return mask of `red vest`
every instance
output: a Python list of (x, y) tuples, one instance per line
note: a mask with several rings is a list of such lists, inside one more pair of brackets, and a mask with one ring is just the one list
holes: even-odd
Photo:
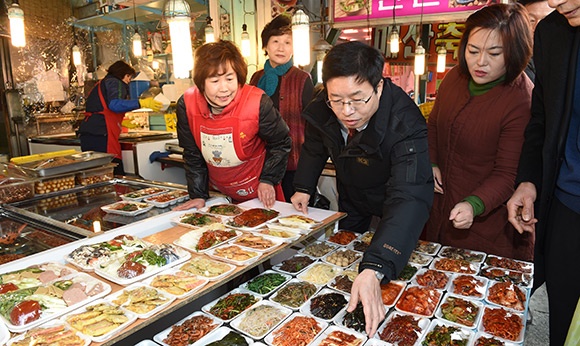
[(245, 84), (237, 93), (233, 101), (219, 114), (212, 115), (205, 97), (196, 87), (188, 89), (184, 95), (188, 120), (191, 131), (207, 165), (209, 175), (210, 187), (230, 196), (236, 202), (257, 198), (257, 190), (266, 155), (265, 142), (258, 136), (260, 100), (263, 94), (263, 90)]

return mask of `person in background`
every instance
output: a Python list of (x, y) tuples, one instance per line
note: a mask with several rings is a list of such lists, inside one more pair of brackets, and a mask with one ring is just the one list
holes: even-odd
[(340, 228), (362, 233), (368, 230), (373, 217), (381, 218), (371, 242), (359, 265), (359, 274), (353, 283), (348, 311), (352, 312), (360, 301), (363, 306), (367, 333), (371, 337), (375, 334), (378, 324), (386, 315), (381, 295), (380, 282), (386, 283), (396, 278), (407, 263), (429, 214), (433, 196), (433, 179), (428, 154), (427, 130), (425, 120), (417, 106), (404, 91), (382, 75), (384, 60), (380, 51), (361, 42), (353, 41), (335, 46), (329, 51), (324, 60), (322, 75), (324, 88), (306, 108), (302, 114), (306, 121), (305, 136), (294, 181), (296, 192), (291, 199), (296, 210), (307, 213), (310, 197), (316, 190), (318, 180), (329, 156), (335, 165), (339, 210), (348, 214), (339, 224)]
[(268, 58), (264, 65), (264, 69), (253, 74), (249, 84), (254, 85), (265, 91), (271, 99), (289, 128), (292, 145), (285, 174), (282, 180), (282, 186), (287, 203), (294, 193), (293, 182), (301, 147), (304, 140), (304, 129), (305, 121), (301, 116), (302, 110), (311, 101), (313, 94), (313, 83), (309, 74), (292, 65), (293, 47), (291, 25), (291, 17), (284, 15), (279, 15), (264, 27), (261, 34), (262, 46)]
[(532, 53), (532, 35), (527, 14), (523, 6), (518, 3), (489, 5), (471, 14), (466, 21), (465, 30), (459, 45), (459, 65), (450, 70), (441, 83), (435, 103), (428, 120), (429, 149), (435, 183), (435, 196), (432, 210), (425, 229), (426, 239), (450, 246), (469, 249), (512, 258), (531, 260), (533, 256), (533, 234), (520, 235), (507, 221), (507, 211), (504, 205), (513, 192), (518, 160), (524, 138), (524, 130), (530, 118), (531, 93), (533, 85), (523, 71)]
[(179, 210), (204, 207), (209, 194), (210, 187), (228, 196), (236, 203), (259, 197), (265, 208), (271, 208), (276, 200), (284, 201), (280, 183), (284, 174), (291, 146), (288, 128), (273, 105), (272, 101), (261, 89), (245, 84), (247, 73), (247, 65), (238, 48), (230, 41), (222, 40), (218, 42), (205, 44), (195, 51), (194, 80), (195, 86), (187, 90), (177, 103), (177, 133), (180, 146), (184, 148), (183, 156), (188, 189), (191, 200), (174, 209)]
[(531, 119), (525, 130), (525, 137), (516, 179), (516, 190), (507, 203), (509, 220), (519, 232), (536, 234), (536, 241), (534, 261), (534, 289), (546, 283), (549, 305), (550, 346), (563, 345), (580, 295), (580, 279), (575, 270), (580, 250), (580, 184), (580, 60), (580, 0), (549, 0), (549, 5), (556, 10), (540, 22), (535, 31), (534, 54), (536, 69), (535, 85), (532, 96)]
[[(528, 13), (530, 19), (530, 23), (533, 31), (535, 31), (537, 24), (545, 17), (553, 11), (553, 8), (550, 7), (547, 0), (519, 0), (518, 2), (523, 5), (526, 9)], [(525, 72), (531, 80), (533, 82), (535, 78), (535, 70), (533, 58), (531, 58), (528, 63), (526, 67)]]
[(113, 162), (118, 164), (114, 169), (114, 175), (125, 175), (122, 162), (121, 149), (119, 138), (122, 131), (121, 125), (125, 113), (142, 107), (158, 111), (162, 108), (161, 102), (155, 101), (152, 97), (136, 100), (129, 100), (129, 83), (135, 74), (135, 69), (123, 61), (119, 60), (111, 65), (107, 71), (107, 75), (94, 86), (87, 97), (85, 118), (80, 124), (78, 132), (82, 151), (94, 151), (114, 154)]

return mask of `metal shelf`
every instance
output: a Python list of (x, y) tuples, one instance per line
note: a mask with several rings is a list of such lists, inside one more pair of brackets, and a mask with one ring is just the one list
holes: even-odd
[[(83, 28), (93, 28), (98, 27), (105, 30), (111, 30), (119, 26), (134, 25), (133, 12), (132, 6), (124, 9), (116, 10), (106, 14), (97, 15), (77, 20), (74, 24), (76, 27)], [(135, 13), (137, 21), (137, 25), (142, 26), (148, 23), (159, 21), (161, 19), (165, 2), (164, 0), (158, 0), (141, 4), (137, 3), (135, 7)], [(207, 12), (207, 6), (192, 0), (187, 0), (190, 6), (191, 13), (202, 12)]]

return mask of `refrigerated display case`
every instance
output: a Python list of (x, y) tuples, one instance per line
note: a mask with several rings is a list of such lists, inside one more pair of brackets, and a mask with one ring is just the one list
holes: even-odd
[(155, 216), (171, 211), (175, 205), (169, 205), (164, 208), (154, 207), (147, 211), (138, 215), (127, 213), (123, 215), (108, 213), (101, 208), (123, 200), (123, 196), (136, 191), (154, 187), (166, 190), (183, 190), (184, 186), (172, 184), (156, 184), (148, 181), (116, 178), (111, 180), (88, 186), (82, 186), (70, 189), (42, 195), (37, 195), (30, 199), (6, 205), (3, 208), (14, 213), (19, 214), (28, 219), (40, 221), (83, 237), (93, 237), (99, 232), (105, 232)]
[(24, 219), (17, 215), (2, 211), (0, 214), (0, 265), (20, 259), (30, 255), (40, 253), (72, 242), (81, 238), (78, 235), (65, 232), (54, 227), (47, 226), (40, 223)]

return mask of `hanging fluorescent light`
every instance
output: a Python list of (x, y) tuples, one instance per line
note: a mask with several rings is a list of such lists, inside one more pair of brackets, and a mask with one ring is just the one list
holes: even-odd
[(144, 54), (141, 53), (143, 52), (142, 45), (141, 37), (137, 31), (137, 29), (136, 28), (135, 33), (132, 38), (133, 48), (133, 53), (135, 57), (140, 57)]
[(398, 53), (399, 51), (399, 39), (400, 41), (399, 33), (396, 27), (394, 25), (390, 33), (389, 42), (390, 53)]
[(419, 42), (415, 49), (414, 69), (414, 73), (416, 76), (425, 74), (425, 50), (422, 46), (420, 42)]
[(301, 0), (296, 8), (298, 8), (292, 17), (292, 28), (293, 50), (294, 53), (293, 58), (295, 66), (305, 66), (310, 64), (310, 32), (309, 19), (305, 12), (301, 8)]
[(82, 64), (80, 48), (75, 44), (72, 48), (72, 57), (74, 66), (79, 66)]
[(10, 26), (11, 44), (16, 47), (24, 47), (26, 44), (25, 34), (24, 19), (24, 12), (20, 7), (17, 1), (15, 1), (8, 7), (7, 12), (8, 17), (10, 22)]
[(437, 51), (437, 65), (436, 72), (445, 72), (446, 64), (446, 59), (447, 51), (444, 46), (440, 46), (438, 50)]
[(169, 25), (170, 37), (172, 45), (173, 69), (174, 78), (189, 78), (189, 73), (193, 68), (193, 54), (190, 30), (190, 23), (191, 21), (189, 4), (184, 0), (168, 0), (164, 9), (164, 15)]
[(247, 26), (245, 23), (242, 25), (241, 44), (241, 50), (242, 56), (247, 57), (251, 56), (251, 50), (249, 33), (247, 31)]
[(389, 38), (389, 48), (391, 53), (398, 53), (399, 51), (399, 41), (400, 39), (396, 24), (396, 0), (393, 0), (392, 14), (393, 24), (391, 32)]
[(205, 41), (206, 43), (210, 43), (215, 42), (215, 38), (214, 29), (211, 24), (212, 20), (211, 17), (208, 16), (206, 19), (207, 24), (205, 28)]
[(333, 47), (326, 40), (322, 38), (326, 35), (322, 31), (321, 37), (316, 43), (313, 48), (314, 52), (316, 52), (317, 62), (316, 61), (317, 67), (316, 65), (317, 71), (317, 84), (322, 83), (322, 73), (323, 61), (326, 54)]
[(138, 32), (136, 17), (135, 0), (133, 0), (133, 13), (135, 29), (135, 33), (132, 38), (133, 50), (133, 55), (136, 57), (141, 57), (143, 52), (142, 46), (141, 37)]

